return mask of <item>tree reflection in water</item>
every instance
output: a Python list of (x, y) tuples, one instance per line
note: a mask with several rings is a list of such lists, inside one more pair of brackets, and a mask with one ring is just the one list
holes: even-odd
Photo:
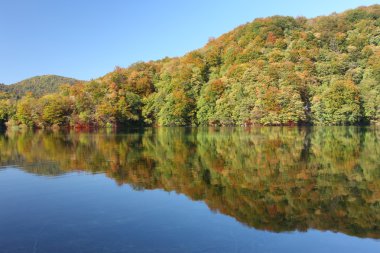
[(248, 129), (240, 128), (153, 128), (125, 133), (25, 132), (9, 131), (0, 135), (0, 166), (16, 165), (26, 171), (40, 175), (57, 175), (73, 171), (85, 171), (95, 173), (104, 173), (119, 184), (130, 184), (136, 189), (162, 189), (184, 194), (194, 200), (202, 200), (213, 210), (233, 217), (242, 223), (254, 228), (276, 232), (313, 229), (337, 231), (360, 237), (380, 238), (380, 132), (374, 128), (343, 127), (300, 128), (261, 127)]

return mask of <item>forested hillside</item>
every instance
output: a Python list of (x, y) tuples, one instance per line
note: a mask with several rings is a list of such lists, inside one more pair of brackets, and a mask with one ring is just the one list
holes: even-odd
[(137, 63), (127, 68), (117, 68), (112, 72), (94, 81), (62, 87), (59, 92), (38, 98), (28, 95), (17, 101), (7, 98), (1, 100), (0, 120), (31, 126), (42, 127), (53, 125), (69, 125), (79, 127), (129, 125), (251, 125), (287, 125), (304, 124), (337, 125), (377, 123), (380, 118), (380, 4), (368, 7), (363, 7), (341, 13), (309, 19), (278, 16), (257, 19), (215, 39), (211, 39), (205, 47), (191, 52), (182, 57)]
[(21, 97), (25, 95), (29, 92), (33, 94), (38, 97), (42, 96), (46, 94), (58, 92), (59, 88), (62, 84), (73, 84), (79, 81), (72, 78), (70, 78), (54, 75), (44, 75), (42, 76), (38, 76), (26, 79), (17, 83), (9, 85), (0, 84), (0, 91), (6, 92), (16, 96)]

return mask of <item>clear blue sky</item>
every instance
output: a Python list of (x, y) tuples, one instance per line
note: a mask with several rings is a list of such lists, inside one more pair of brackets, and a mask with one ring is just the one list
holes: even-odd
[(36, 75), (55, 74), (86, 80), (99, 77), (119, 66), (127, 66), (134, 62), (159, 59), (168, 56), (179, 56), (189, 51), (203, 46), (210, 37), (217, 37), (239, 25), (250, 21), (257, 17), (276, 15), (284, 15), (312, 17), (341, 11), (359, 6), (380, 3), (374, 0), (320, 0), (316, 1), (294, 0), (233, 0), (229, 1), (217, 0), (90, 0), (0, 0), (0, 82), (8, 84)]

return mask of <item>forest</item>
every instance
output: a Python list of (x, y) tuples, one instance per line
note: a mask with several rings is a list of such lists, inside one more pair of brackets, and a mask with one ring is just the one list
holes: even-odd
[(0, 84), (0, 92), (8, 93), (10, 95), (14, 98), (20, 98), (24, 96), (29, 93), (31, 93), (36, 97), (40, 97), (49, 93), (55, 93), (59, 91), (59, 87), (63, 84), (73, 84), (79, 81), (78, 80), (70, 78), (54, 75), (45, 75), (41, 76), (38, 76), (30, 78), (24, 80), (10, 85)]
[(378, 124), (380, 120), (380, 4), (314, 18), (278, 16), (258, 18), (251, 22), (240, 26), (218, 38), (210, 38), (208, 43), (202, 48), (190, 52), (182, 57), (166, 58), (157, 61), (139, 62), (126, 68), (116, 67), (115, 70), (98, 79), (61, 85), (56, 92), (26, 92), (21, 96), (17, 96), (11, 91), (0, 92), (0, 125), (40, 128), (57, 127), (90, 128), (100, 127), (143, 126), (148, 125), (157, 126), (240, 125), (341, 125)]

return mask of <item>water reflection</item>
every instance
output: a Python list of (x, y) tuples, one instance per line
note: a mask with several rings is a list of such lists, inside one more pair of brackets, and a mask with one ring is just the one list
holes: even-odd
[(77, 170), (98, 173), (103, 172), (119, 184), (130, 184), (136, 189), (161, 189), (182, 193), (195, 200), (202, 200), (213, 210), (233, 217), (242, 223), (254, 228), (276, 232), (314, 229), (335, 231), (360, 237), (380, 238), (380, 132), (374, 128), (342, 127), (306, 128), (274, 128), (265, 127), (248, 129), (231, 128), (213, 129), (185, 128), (167, 128), (149, 129), (121, 134), (105, 133), (16, 132), (10, 131), (0, 135), (0, 166), (16, 165), (26, 171), (40, 175), (57, 175)]

